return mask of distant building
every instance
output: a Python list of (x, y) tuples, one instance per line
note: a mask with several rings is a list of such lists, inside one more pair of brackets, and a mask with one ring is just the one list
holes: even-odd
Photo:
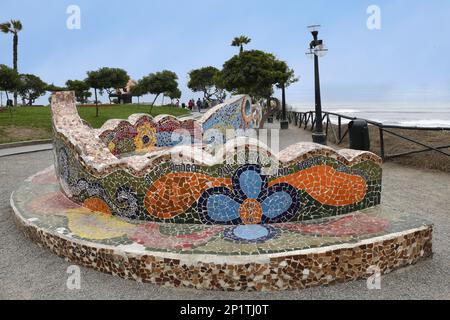
[(138, 83), (134, 79), (130, 79), (127, 84), (125, 88), (117, 88), (115, 94), (110, 94), (110, 98), (116, 98), (119, 105), (120, 104), (127, 104), (132, 103), (132, 99), (131, 88), (132, 87)]

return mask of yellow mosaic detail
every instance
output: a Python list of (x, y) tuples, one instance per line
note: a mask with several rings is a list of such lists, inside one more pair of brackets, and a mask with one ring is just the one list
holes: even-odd
[(113, 216), (103, 213), (98, 212), (94, 213), (90, 210), (86, 208), (79, 208), (75, 209), (67, 210), (68, 227), (72, 233), (79, 237), (94, 240), (103, 240), (120, 237), (126, 234), (126, 232), (134, 227), (133, 225), (118, 219)]
[(137, 128), (137, 134), (135, 138), (134, 137), (134, 142), (136, 149), (137, 152), (147, 152), (153, 150), (156, 144), (157, 140), (156, 134), (156, 130), (150, 123), (146, 122)]

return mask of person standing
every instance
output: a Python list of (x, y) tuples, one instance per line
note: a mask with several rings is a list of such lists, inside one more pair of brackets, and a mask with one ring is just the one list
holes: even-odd
[(202, 103), (200, 99), (201, 98), (198, 98), (197, 102), (196, 105), (197, 103), (198, 112), (201, 112)]

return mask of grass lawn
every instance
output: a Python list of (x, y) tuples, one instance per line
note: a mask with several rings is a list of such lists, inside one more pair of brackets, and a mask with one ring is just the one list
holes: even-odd
[[(0, 143), (45, 139), (51, 138), (52, 132), (50, 107), (14, 107), (11, 117), (9, 110), (0, 111)], [(99, 128), (107, 119), (125, 119), (130, 115), (136, 113), (148, 113), (150, 107), (147, 105), (128, 104), (130, 105), (124, 105), (99, 107), (99, 118), (95, 117), (96, 107), (78, 107), (78, 111), (81, 117), (89, 123), (95, 128)], [(163, 114), (168, 114), (176, 116), (180, 116), (189, 114), (188, 110), (183, 109), (170, 106), (155, 106), (152, 112), (152, 116)]]

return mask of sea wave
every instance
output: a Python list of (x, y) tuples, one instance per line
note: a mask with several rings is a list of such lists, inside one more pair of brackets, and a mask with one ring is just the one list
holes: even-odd
[[(324, 107), (323, 110), (353, 118), (353, 117), (358, 118), (365, 119), (389, 125), (395, 125), (409, 127), (435, 127), (450, 128), (450, 108), (411, 108), (407, 109), (395, 108), (383, 108), (380, 106), (371, 106), (367, 108), (354, 106), (341, 106), (336, 105), (334, 106)], [(313, 109), (305, 109), (305, 106), (294, 105), (292, 110), (299, 111), (310, 111)], [(336, 116), (331, 115), (330, 119), (333, 124), (337, 124), (338, 120)], [(350, 120), (341, 118), (341, 124), (347, 124)]]
[(399, 121), (395, 121), (395, 125), (396, 124), (403, 126), (407, 126), (428, 127), (450, 127), (450, 120), (432, 119), (428, 120), (415, 120)]
[(336, 110), (331, 110), (331, 112), (338, 113), (358, 113), (362, 111), (355, 109), (338, 109)]

